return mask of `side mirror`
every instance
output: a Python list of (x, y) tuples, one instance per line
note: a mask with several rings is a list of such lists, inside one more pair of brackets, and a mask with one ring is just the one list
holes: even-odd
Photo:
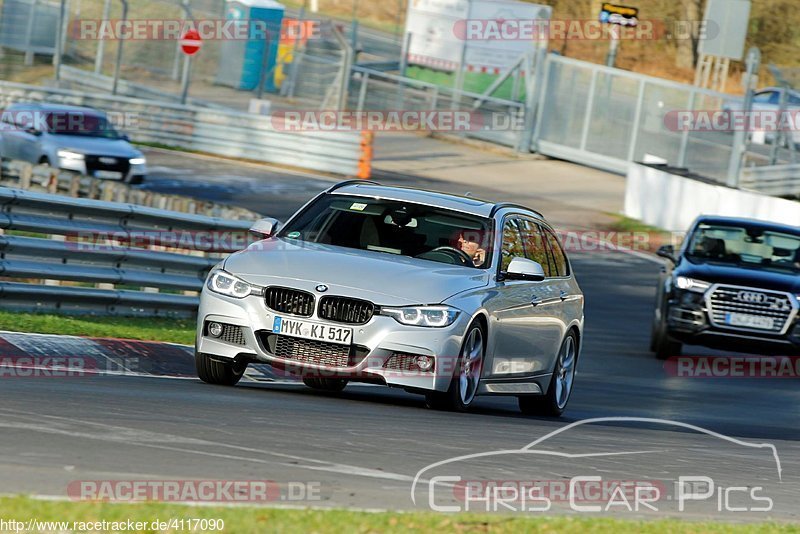
[(42, 132), (34, 127), (27, 127), (26, 129), (25, 127), (25, 132), (31, 135), (37, 136), (41, 136)]
[(249, 232), (263, 239), (270, 237), (278, 231), (281, 223), (277, 219), (271, 218), (262, 218), (254, 223)]
[(121, 134), (120, 137), (121, 140), (128, 142), (130, 142), (130, 138), (128, 134)]
[(677, 260), (675, 256), (675, 251), (673, 245), (664, 245), (660, 247), (656, 251), (657, 256), (665, 258), (669, 260), (673, 263), (677, 263)]
[(506, 278), (513, 280), (542, 281), (545, 279), (545, 274), (542, 266), (537, 262), (527, 259), (519, 257), (514, 257), (510, 263), (505, 274)]

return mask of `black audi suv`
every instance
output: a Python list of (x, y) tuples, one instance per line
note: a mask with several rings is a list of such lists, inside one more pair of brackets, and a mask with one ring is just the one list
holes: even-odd
[(667, 259), (659, 281), (651, 340), (651, 350), (661, 359), (680, 354), (684, 343), (740, 352), (767, 354), (800, 354), (800, 322), (798, 316), (800, 293), (800, 227), (754, 220), (713, 216), (702, 216), (694, 222), (678, 252), (670, 245), (661, 246), (657, 254)]

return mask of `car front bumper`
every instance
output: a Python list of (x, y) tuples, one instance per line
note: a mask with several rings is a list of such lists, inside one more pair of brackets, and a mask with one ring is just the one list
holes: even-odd
[[(451, 326), (440, 328), (406, 326), (387, 316), (376, 315), (365, 325), (350, 325), (321, 320), (315, 314), (308, 318), (295, 317), (270, 310), (261, 296), (251, 295), (240, 300), (216, 294), (206, 289), (202, 292), (199, 306), (196, 351), (221, 359), (239, 359), (270, 364), (279, 374), (282, 369), (291, 376), (344, 377), (359, 381), (376, 382), (411, 390), (432, 391), (447, 391), (454, 373), (464, 336), (472, 318), (462, 311)], [(271, 353), (265, 340), (272, 332), (275, 316), (291, 318), (353, 329), (353, 346), (360, 349), (357, 355), (351, 356), (352, 365), (333, 367), (279, 357)], [(434, 359), (433, 370), (401, 369), (386, 366), (394, 355), (428, 356)], [(210, 321), (238, 327), (241, 334), (232, 342), (213, 337), (206, 332), (206, 326)]]
[(755, 331), (730, 328), (721, 328), (710, 321), (708, 308), (702, 295), (693, 294), (689, 292), (680, 292), (668, 301), (666, 320), (670, 336), (683, 343), (701, 345), (713, 348), (738, 352), (759, 353), (800, 353), (800, 318), (795, 317), (784, 334), (780, 335)]

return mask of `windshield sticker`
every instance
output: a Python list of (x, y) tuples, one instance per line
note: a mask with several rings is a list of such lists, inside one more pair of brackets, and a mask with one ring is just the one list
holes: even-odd
[(353, 203), (350, 208), (351, 210), (362, 211), (367, 207), (367, 204), (361, 203)]
[(294, 239), (299, 238), (301, 234), (299, 231), (294, 231), (287, 234), (287, 238)]

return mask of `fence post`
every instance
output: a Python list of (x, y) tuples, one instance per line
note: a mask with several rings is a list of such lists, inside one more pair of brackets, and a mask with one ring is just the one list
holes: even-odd
[(33, 0), (30, 6), (29, 17), (27, 21), (24, 62), (25, 66), (32, 66), (34, 59), (34, 53), (32, 49), (32, 36), (36, 17), (38, 0)]
[[(681, 141), (680, 141), (678, 157), (676, 165), (679, 168), (685, 168), (690, 134), (690, 130), (688, 128), (681, 131)], [(694, 88), (690, 90), (690, 95), (688, 101), (688, 111), (694, 111), (696, 100), (696, 92)]]
[[(744, 120), (745, 125), (742, 130), (734, 132), (734, 136), (726, 181), (727, 185), (738, 189), (742, 170), (742, 162), (745, 151), (745, 147), (747, 140), (747, 127), (748, 121)], [(746, 117), (751, 114), (754, 90), (754, 79), (758, 71), (761, 59), (761, 54), (759, 48), (753, 47), (748, 52), (746, 60), (747, 68), (744, 79), (745, 91), (745, 99), (743, 109)]]

